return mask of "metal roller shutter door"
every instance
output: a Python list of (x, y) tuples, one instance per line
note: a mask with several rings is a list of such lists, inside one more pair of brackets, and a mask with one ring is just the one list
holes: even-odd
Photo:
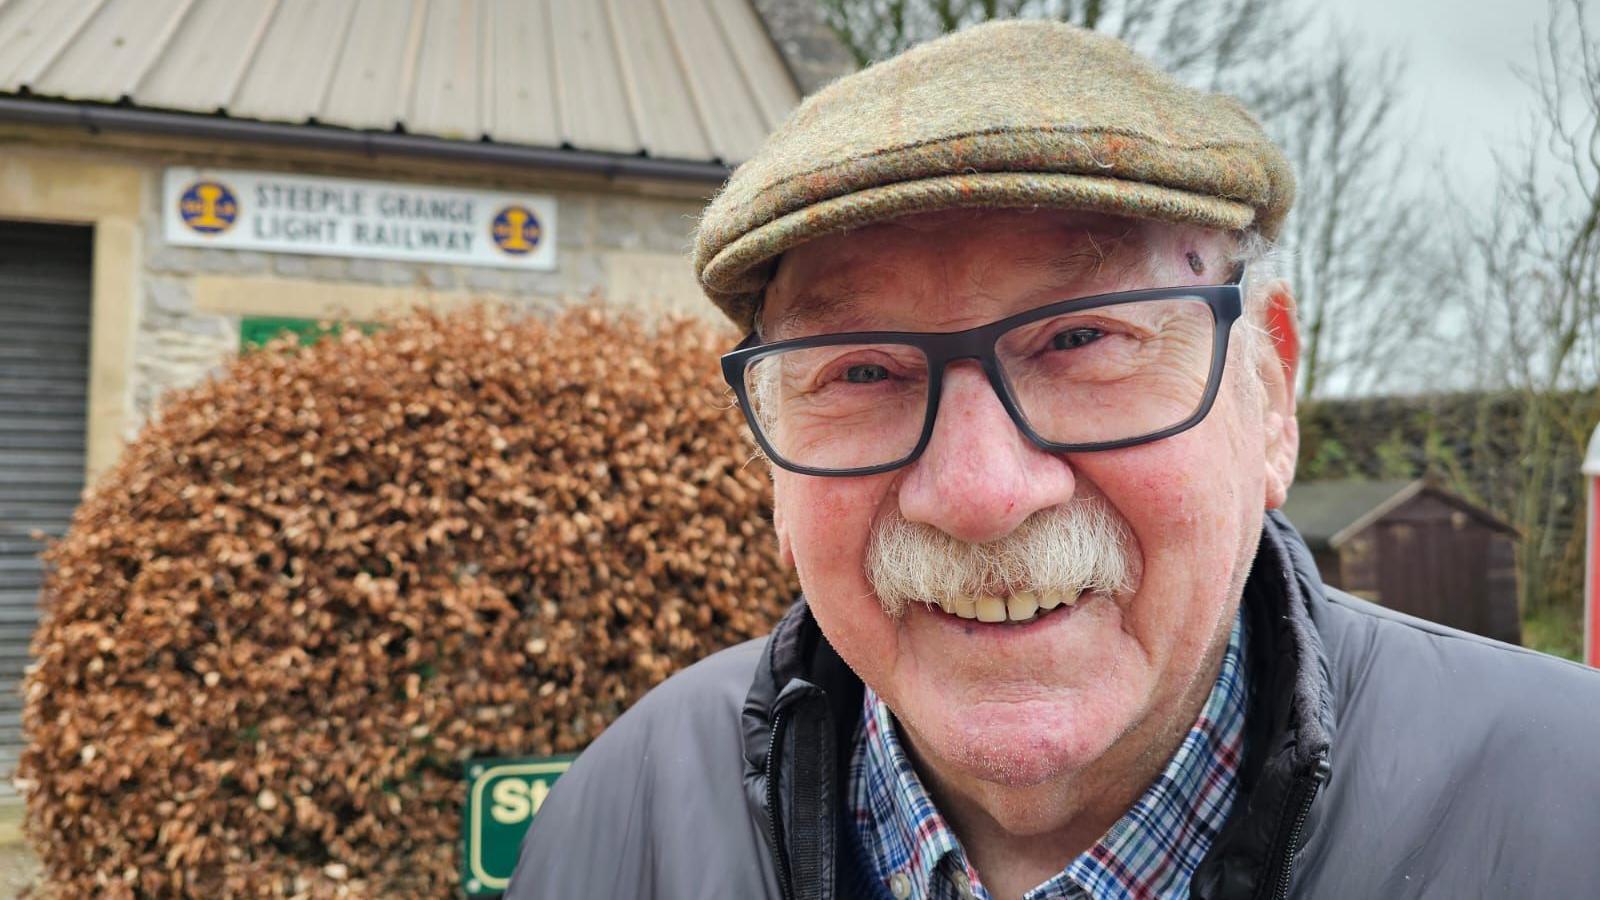
[(10, 780), (22, 744), (20, 679), (28, 662), (28, 645), (38, 618), (37, 605), (42, 569), (38, 554), (43, 548), (35, 533), (57, 538), (64, 532), (84, 485), (90, 310), (90, 229), (0, 221), (0, 775), (0, 799), (15, 795)]

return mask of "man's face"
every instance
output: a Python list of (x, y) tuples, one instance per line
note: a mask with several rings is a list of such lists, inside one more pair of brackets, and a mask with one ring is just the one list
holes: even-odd
[[(1021, 787), (1072, 774), (1168, 722), (1213, 674), (1258, 538), (1264, 507), (1280, 504), (1293, 460), (1292, 398), (1269, 372), (1266, 390), (1239, 381), (1262, 377), (1238, 352), (1240, 323), (1222, 389), (1207, 419), (1180, 435), (1126, 449), (1058, 455), (1038, 449), (1017, 429), (975, 360), (948, 367), (931, 442), (918, 460), (898, 470), (873, 476), (830, 478), (775, 471), (775, 519), (781, 547), (792, 559), (818, 623), (841, 656), (892, 708), (918, 756), (971, 778)], [(786, 254), (767, 292), (761, 321), (781, 329), (799, 307), (829, 310), (769, 339), (860, 330), (948, 331), (968, 328), (1058, 299), (1153, 286), (1221, 283), (1230, 275), (1221, 237), (1179, 228), (1153, 231), (1159, 238), (1115, 241), (1127, 223), (1047, 212), (936, 213), (816, 240)], [(898, 618), (885, 613), (867, 571), (874, 529), (897, 519), (922, 524), (969, 545), (1002, 541), (1035, 515), (1076, 500), (1100, 500), (1125, 534), (1126, 589), (1083, 594), (1076, 604), (1022, 624), (985, 624), (912, 601)], [(1152, 276), (1142, 252), (1155, 252), (1163, 275)]]

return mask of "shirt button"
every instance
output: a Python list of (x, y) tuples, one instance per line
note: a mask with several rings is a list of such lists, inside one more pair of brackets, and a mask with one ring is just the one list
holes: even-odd
[(889, 881), (889, 887), (892, 894), (898, 900), (905, 900), (911, 895), (911, 885), (910, 880), (904, 873), (896, 872), (891, 877)]
[(972, 889), (971, 882), (965, 872), (957, 872), (954, 877), (954, 881), (957, 889), (963, 898), (973, 898), (974, 894)]

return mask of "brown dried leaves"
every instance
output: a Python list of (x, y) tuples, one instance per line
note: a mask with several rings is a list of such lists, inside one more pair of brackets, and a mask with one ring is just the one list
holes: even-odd
[(225, 377), (176, 396), (85, 499), (67, 536), (48, 553), (47, 609), (32, 646), (38, 664), (25, 683), (28, 744), (17, 774), (28, 791), (28, 831), (45, 865), (44, 893), (63, 896), (438, 896), (454, 891), (463, 759), (483, 755), (542, 755), (579, 750), (632, 702), (675, 670), (721, 647), (763, 634), (794, 593), (767, 528), (768, 485), (715, 370), (726, 336), (684, 321), (652, 328), (582, 310), (547, 324), (476, 309), (445, 317), (422, 313), (368, 338), (353, 331), (306, 349), (281, 344), (237, 361)]

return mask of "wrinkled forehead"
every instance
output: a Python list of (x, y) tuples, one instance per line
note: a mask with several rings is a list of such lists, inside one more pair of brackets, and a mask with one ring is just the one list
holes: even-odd
[(1001, 314), (1029, 302), (1160, 285), (1213, 281), (1227, 268), (1222, 261), (1230, 242), (1226, 232), (1066, 210), (948, 210), (908, 216), (813, 240), (789, 251), (781, 258), (757, 311), (758, 328), (767, 341), (814, 333), (889, 327), (933, 331), (979, 309)]

